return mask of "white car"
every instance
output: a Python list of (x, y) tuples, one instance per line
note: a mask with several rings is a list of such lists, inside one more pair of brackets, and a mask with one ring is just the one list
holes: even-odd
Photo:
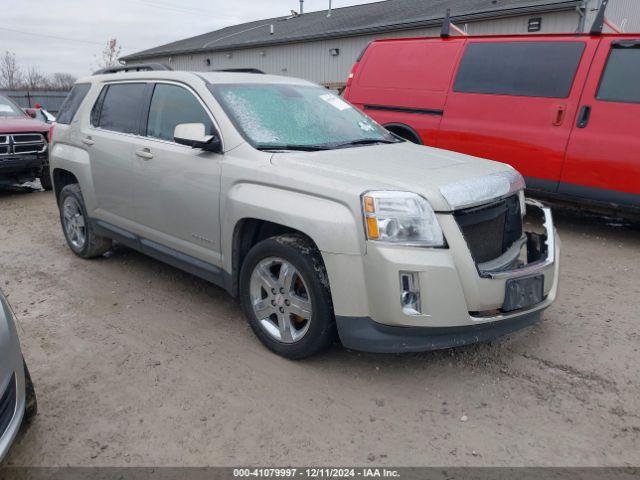
[(0, 290), (0, 462), (5, 457), (23, 422), (32, 418), (37, 412), (37, 403), (34, 389), (29, 372), (23, 358), (17, 333), (13, 313), (5, 297)]

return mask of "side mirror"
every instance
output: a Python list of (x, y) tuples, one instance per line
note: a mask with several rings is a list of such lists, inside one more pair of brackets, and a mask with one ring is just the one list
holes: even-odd
[(222, 153), (222, 147), (220, 139), (217, 135), (205, 135), (205, 125), (201, 123), (186, 123), (184, 124), (179, 124), (175, 127), (174, 134), (174, 141), (179, 144), (187, 146), (217, 153)]
[(37, 110), (32, 108), (28, 108), (24, 109), (25, 113), (31, 117), (32, 118), (37, 118)]

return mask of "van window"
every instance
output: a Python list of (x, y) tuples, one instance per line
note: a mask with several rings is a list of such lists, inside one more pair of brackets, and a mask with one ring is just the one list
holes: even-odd
[(611, 51), (600, 85), (597, 97), (600, 100), (630, 103), (640, 103), (640, 47), (631, 48), (617, 47), (615, 45)]
[(212, 135), (214, 131), (213, 124), (209, 116), (193, 94), (181, 86), (166, 84), (156, 84), (150, 107), (147, 129), (147, 136), (165, 140), (173, 141), (175, 128), (178, 124), (187, 123), (201, 123), (205, 125), (206, 135)]
[(143, 83), (124, 83), (122, 84), (113, 84), (108, 86), (100, 111), (100, 115), (98, 123), (98, 127), (108, 130), (125, 133), (139, 133), (139, 118), (146, 85)]
[(469, 43), (463, 56), (454, 86), (455, 92), (554, 98), (568, 98), (585, 46), (584, 42), (536, 42), (524, 41), (515, 42)]
[(56, 121), (62, 124), (70, 124), (85, 97), (90, 89), (90, 84), (75, 84), (65, 99), (59, 110)]

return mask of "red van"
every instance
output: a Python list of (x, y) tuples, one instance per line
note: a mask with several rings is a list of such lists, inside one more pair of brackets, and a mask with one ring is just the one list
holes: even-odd
[(607, 206), (640, 211), (640, 34), (555, 34), (528, 36), (492, 36), (386, 39), (371, 43), (354, 66), (345, 91), (345, 98), (393, 132), (411, 141), (508, 163), (525, 175), (528, 189), (571, 200), (588, 201)]

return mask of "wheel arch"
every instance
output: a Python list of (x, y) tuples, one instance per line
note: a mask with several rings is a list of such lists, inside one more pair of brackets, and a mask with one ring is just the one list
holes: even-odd
[(53, 186), (56, 200), (59, 205), (60, 194), (63, 188), (68, 185), (76, 183), (79, 183), (78, 179), (71, 171), (61, 168), (57, 168), (52, 171)]
[(394, 122), (385, 124), (384, 127), (391, 132), (407, 140), (422, 146), (423, 142), (420, 136), (415, 129), (406, 124)]

